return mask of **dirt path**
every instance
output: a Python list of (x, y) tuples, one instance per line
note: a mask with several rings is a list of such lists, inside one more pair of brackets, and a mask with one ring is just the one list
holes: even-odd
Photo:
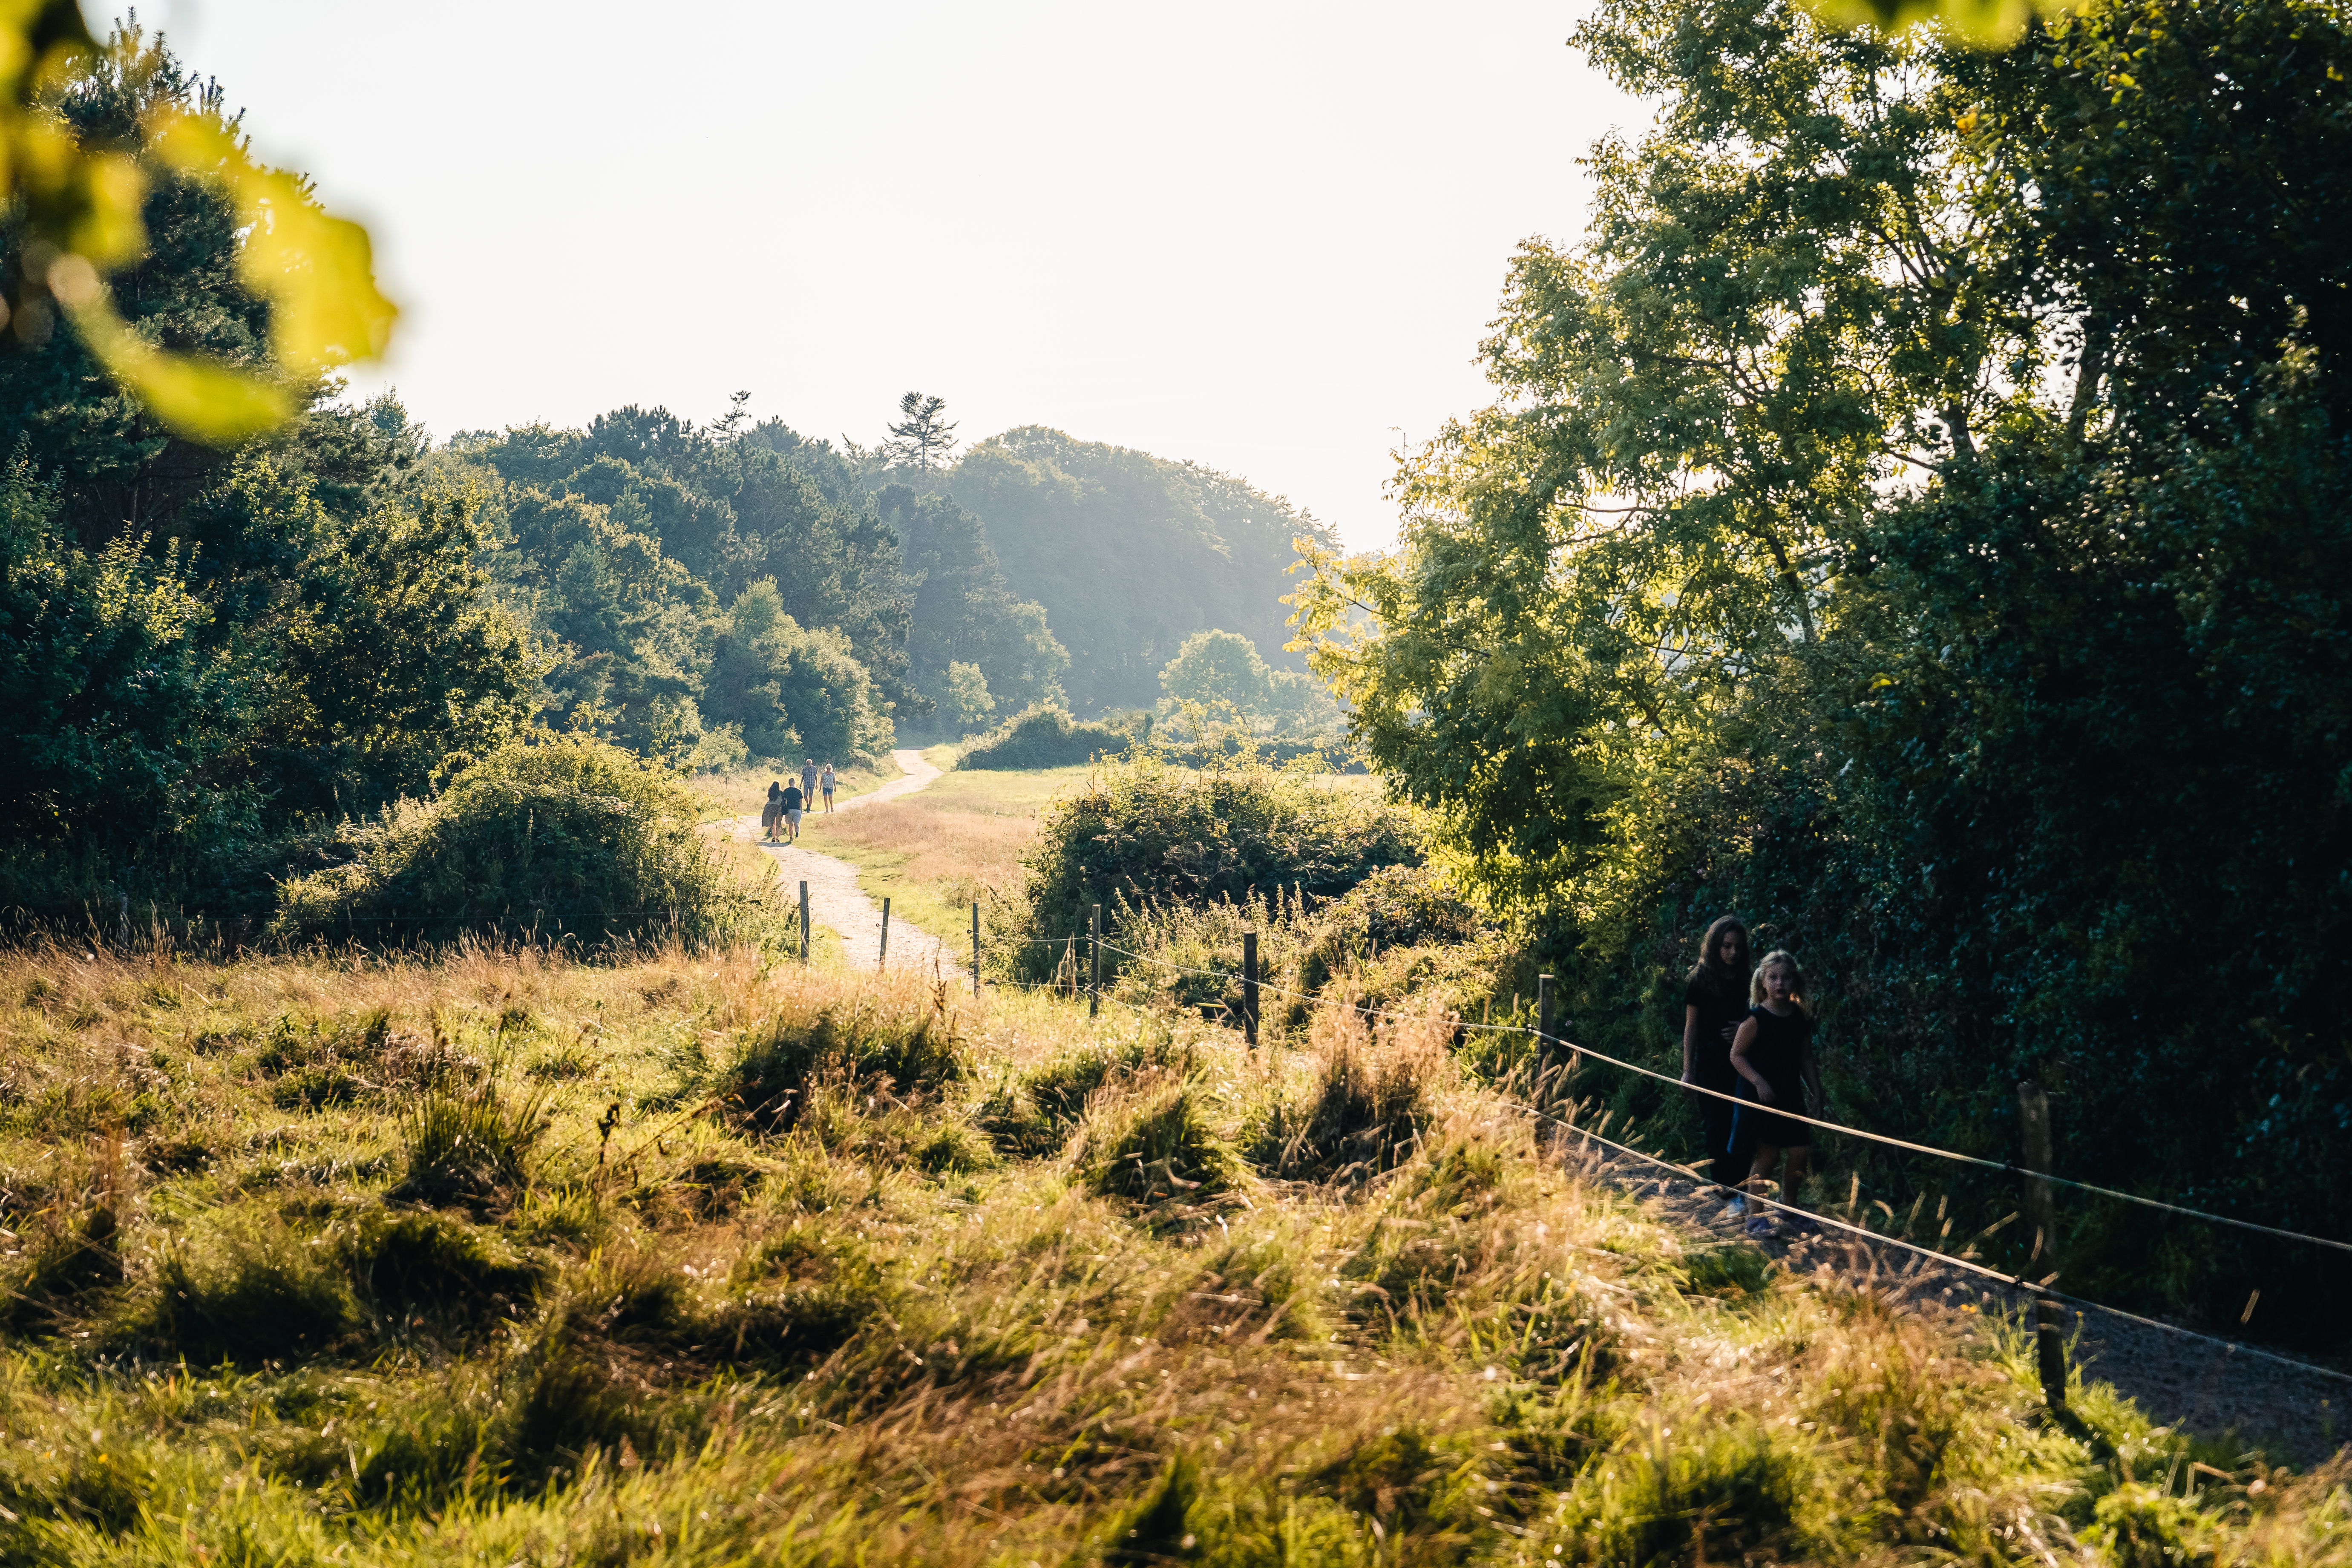
[[(794, 846), (762, 844), (757, 813), (730, 819), (730, 837), (754, 844), (777, 862), (778, 876), (789, 893), (796, 896), (800, 881), (808, 883), (812, 922), (835, 931), (842, 939), (847, 961), (854, 969), (882, 968), (880, 908), (858, 888), (856, 868), (843, 860)], [(888, 935), (887, 968), (914, 970), (967, 983), (969, 973), (943, 943), (905, 921), (894, 918)], [(892, 754), (904, 774), (867, 793), (838, 800), (835, 812), (852, 811), (922, 790), (940, 775), (940, 770), (925, 761), (919, 750), (895, 750)]]

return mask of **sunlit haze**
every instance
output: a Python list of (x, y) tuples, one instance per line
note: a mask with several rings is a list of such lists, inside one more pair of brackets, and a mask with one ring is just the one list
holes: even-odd
[(355, 391), (390, 384), (436, 435), (541, 420), (574, 425), (619, 404), (662, 404), (698, 420), (721, 414), (732, 391), (807, 433), (873, 441), (906, 389), (944, 395), (966, 440), (1028, 422), (1234, 471), (1333, 521), (1357, 547), (1391, 538), (1390, 450), (1484, 399), (1475, 355), (1514, 246), (1528, 235), (1574, 236), (1585, 220), (1580, 154), (1596, 135), (1643, 113), (1565, 47), (1580, 5), (968, 5), (291, 4), (289, 0), (187, 0), (140, 8), (197, 73), (217, 77), (267, 159), (312, 172), (327, 204), (372, 226), (383, 279), (407, 313), (389, 367), (354, 379)]

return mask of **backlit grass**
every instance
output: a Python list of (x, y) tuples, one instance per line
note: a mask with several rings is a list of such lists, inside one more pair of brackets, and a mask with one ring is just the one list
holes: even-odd
[(1228, 1033), (1118, 1005), (1093, 1022), (1068, 1003), (809, 970), (748, 948), (598, 964), (482, 948), (421, 961), (264, 957), (233, 964), (66, 950), (0, 957), (0, 1170), (9, 1313), (0, 1351), (0, 1557), (20, 1563), (1517, 1563), (2352, 1562), (2346, 1468), (2300, 1476), (2158, 1430), (2100, 1386), (2079, 1388), (2080, 1430), (2042, 1421), (2025, 1349), (2006, 1325), (1850, 1279), (1789, 1278), (1747, 1249), (1691, 1242), (1570, 1164), (1446, 1058), (1443, 1019), (1369, 1036), (1353, 1014), (1313, 1022), (1312, 1049), (1253, 1059)]

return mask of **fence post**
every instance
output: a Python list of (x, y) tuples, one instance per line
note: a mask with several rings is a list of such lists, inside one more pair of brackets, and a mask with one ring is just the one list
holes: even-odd
[[(2058, 1242), (2053, 1187), (2041, 1173), (2027, 1178), (2025, 1198), (2026, 1215), (2035, 1236), (2026, 1272), (2033, 1284), (2039, 1373), (2050, 1410), (2064, 1413), (2067, 1374), (2062, 1304), (2042, 1288), (2059, 1272)], [(2030, 1079), (2018, 1084), (2027, 1166), (2033, 1172), (2046, 1174), (2054, 1166), (2054, 1148), (2045, 1090)]]
[(1089, 989), (1089, 1017), (1098, 1016), (1102, 971), (1102, 906), (1097, 902), (1091, 906), (1090, 922), (1091, 979)]
[(971, 979), (973, 996), (978, 997), (981, 993), (981, 951), (980, 904), (975, 900), (971, 906)]
[(892, 900), (887, 895), (882, 904), (879, 948), (877, 958), (877, 970), (887, 970), (887, 938)]
[(1535, 1099), (1538, 1105), (1549, 1105), (1552, 1100), (1554, 1087), (1551, 1081), (1553, 1059), (1553, 974), (1540, 974), (1538, 978), (1538, 1030), (1539, 1044)]
[(799, 882), (799, 910), (801, 942), (800, 961), (804, 968), (809, 963), (811, 948), (809, 883), (805, 879)]
[(1254, 930), (1244, 933), (1243, 976), (1244, 996), (1244, 1021), (1246, 1045), (1254, 1050), (1258, 1043), (1258, 981), (1257, 934)]

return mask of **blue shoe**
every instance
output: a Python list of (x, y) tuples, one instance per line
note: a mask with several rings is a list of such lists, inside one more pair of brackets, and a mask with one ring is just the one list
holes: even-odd
[(1774, 1236), (1774, 1224), (1769, 1216), (1759, 1215), (1747, 1222), (1746, 1232), (1749, 1237), (1757, 1239), (1769, 1239)]

